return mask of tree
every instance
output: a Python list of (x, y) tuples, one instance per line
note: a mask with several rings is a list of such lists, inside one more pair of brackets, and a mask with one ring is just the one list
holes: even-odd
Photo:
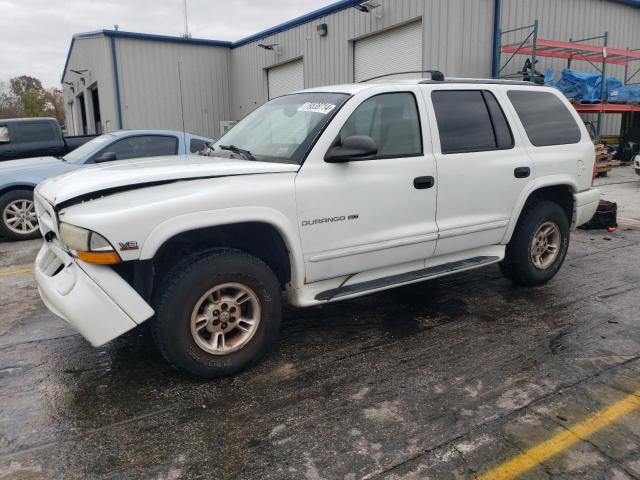
[(37, 117), (47, 116), (48, 117), (55, 117), (61, 125), (65, 124), (64, 102), (62, 92), (53, 88), (49, 89), (44, 89), (40, 80), (34, 77), (23, 75), (10, 79), (9, 83), (0, 81), (0, 118)]
[(11, 92), (17, 97), (22, 98), (28, 91), (33, 90), (40, 92), (44, 90), (41, 81), (37, 78), (26, 75), (20, 75), (22, 76), (15, 77), (10, 80)]
[(53, 88), (45, 90), (44, 95), (45, 103), (44, 108), (47, 116), (52, 116), (56, 118), (61, 125), (65, 125), (65, 120), (64, 101), (62, 91)]
[(45, 103), (45, 99), (42, 91), (40, 91), (33, 89), (31, 89), (24, 92), (21, 96), (21, 102), (22, 102), (25, 114), (28, 117), (35, 117), (42, 116), (44, 109)]
[(5, 82), (0, 82), (0, 118), (15, 118), (24, 116), (24, 109), (22, 103), (19, 98), (15, 97), (12, 93), (9, 84)]

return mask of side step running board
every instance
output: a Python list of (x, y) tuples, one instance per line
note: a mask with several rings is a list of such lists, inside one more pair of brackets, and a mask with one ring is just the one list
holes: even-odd
[(315, 296), (315, 300), (328, 300), (370, 290), (374, 290), (398, 284), (408, 283), (417, 280), (423, 280), (435, 276), (452, 273), (456, 271), (480, 266), (486, 264), (494, 263), (500, 259), (496, 256), (479, 256), (466, 259), (442, 264), (413, 271), (340, 287), (321, 292)]

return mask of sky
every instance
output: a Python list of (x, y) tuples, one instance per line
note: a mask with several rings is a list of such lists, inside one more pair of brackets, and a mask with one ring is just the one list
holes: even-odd
[[(0, 82), (24, 74), (39, 78), (45, 87), (60, 87), (59, 81), (73, 33), (113, 28), (116, 23), (121, 30), (179, 36), (184, 33), (183, 0), (0, 0)], [(189, 31), (194, 38), (226, 40), (236, 40), (330, 4), (336, 0), (188, 0)]]

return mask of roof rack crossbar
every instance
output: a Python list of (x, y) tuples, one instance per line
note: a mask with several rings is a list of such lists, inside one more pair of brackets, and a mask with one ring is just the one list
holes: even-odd
[(438, 81), (444, 81), (445, 79), (444, 75), (441, 71), (435, 70), (417, 70), (415, 71), (409, 71), (395, 72), (376, 76), (362, 80), (356, 83), (365, 83), (369, 81), (391, 76), (398, 75), (412, 74), (431, 73), (431, 80)]

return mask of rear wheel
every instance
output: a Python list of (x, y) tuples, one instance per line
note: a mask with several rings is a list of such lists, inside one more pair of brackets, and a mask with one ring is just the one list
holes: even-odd
[(237, 250), (219, 250), (188, 258), (174, 267), (167, 275), (156, 302), (156, 315), (152, 324), (152, 331), (155, 341), (164, 357), (176, 368), (204, 378), (212, 378), (232, 374), (249, 367), (257, 362), (274, 342), (279, 329), (281, 314), (281, 290), (275, 275), (261, 260)]
[(570, 232), (569, 222), (563, 209), (556, 203), (549, 201), (540, 201), (526, 207), (522, 213), (511, 240), (507, 246), (504, 260), (500, 264), (501, 272), (515, 284), (528, 286), (544, 284), (554, 277), (560, 268), (564, 260), (568, 249)]
[(21, 189), (10, 191), (0, 196), (0, 235), (10, 240), (25, 240), (37, 238), (40, 235), (38, 225), (33, 198), (33, 193), (31, 190)]

